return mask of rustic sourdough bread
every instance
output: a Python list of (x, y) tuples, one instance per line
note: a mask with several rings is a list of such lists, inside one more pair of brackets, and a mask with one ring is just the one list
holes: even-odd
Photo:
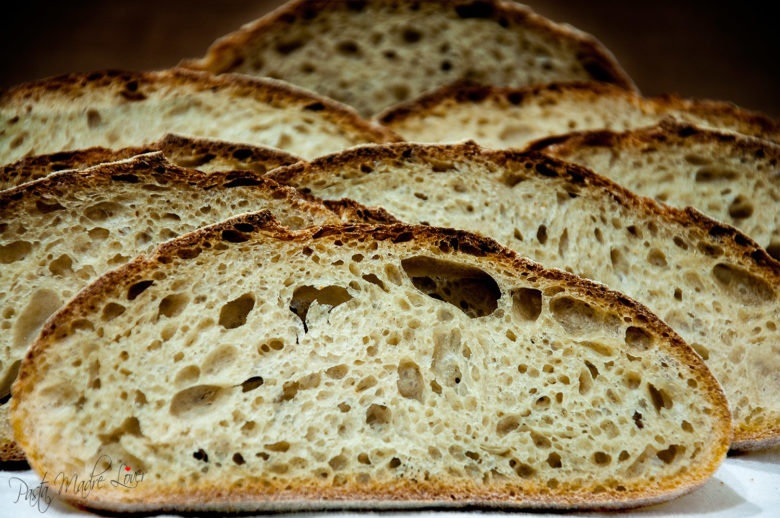
[(462, 80), (516, 87), (553, 81), (600, 80), (633, 89), (633, 84), (608, 50), (592, 37), (567, 25), (554, 23), (538, 15), (525, 6), (508, 1), (484, 1), (442, 0), (434, 1), (380, 0), (356, 2), (299, 0), (290, 2), (273, 12), (216, 41), (203, 59), (186, 61), (181, 65), (216, 73), (235, 72), (256, 76), (276, 77), (308, 88), (353, 106), (366, 117), (397, 103), (411, 99), (440, 86)]
[(377, 118), (381, 123), (410, 141), (443, 143), (474, 139), (483, 145), (495, 148), (523, 148), (533, 140), (578, 130), (603, 129), (619, 131), (652, 125), (669, 118), (706, 128), (725, 130), (780, 142), (780, 124), (760, 114), (744, 110), (725, 102), (682, 99), (676, 96), (647, 98), (611, 85), (592, 82), (544, 85), (525, 88), (506, 88), (463, 85), (446, 87), (388, 111)]
[(740, 229), (764, 247), (771, 256), (780, 261), (780, 145), (769, 141), (702, 129), (693, 126), (667, 121), (658, 126), (620, 133), (608, 131), (585, 131), (538, 141), (529, 148), (568, 161), (577, 163), (606, 176), (640, 194), (677, 207), (693, 206), (713, 217)]
[(99, 147), (27, 157), (17, 162), (0, 167), (0, 190), (13, 187), (41, 178), (58, 171), (73, 169), (81, 170), (104, 163), (126, 159), (138, 155), (157, 151), (161, 151), (167, 160), (180, 167), (196, 169), (203, 172), (217, 172), (235, 170), (249, 170), (263, 174), (277, 167), (294, 163), (301, 160), (294, 155), (272, 148), (227, 142), (218, 140), (194, 138), (168, 134), (158, 141), (143, 147), (129, 147), (115, 150)]
[(326, 199), (349, 197), (361, 203), (381, 206), (404, 221), (459, 228), (480, 232), (549, 267), (557, 267), (603, 283), (638, 300), (663, 319), (703, 356), (729, 396), (735, 423), (734, 448), (747, 449), (763, 447), (780, 442), (780, 355), (776, 354), (780, 343), (780, 265), (755, 243), (732, 227), (719, 224), (691, 208), (681, 211), (641, 198), (584, 168), (555, 160), (540, 154), (484, 150), (472, 143), (450, 146), (428, 146), (409, 144), (361, 147), (332, 156), (275, 170), (270, 177)]
[(363, 120), (352, 109), (282, 82), (231, 75), (216, 77), (206, 73), (174, 69), (165, 71), (144, 73), (112, 71), (69, 75), (23, 84), (0, 94), (0, 164), (6, 164), (28, 156), (99, 146), (115, 149), (131, 146), (145, 146), (171, 133), (275, 147), (305, 158), (339, 150), (356, 144), (398, 140), (390, 132)]
[[(353, 203), (332, 203), (340, 216), (316, 200), (251, 172), (203, 173), (179, 168), (166, 162), (159, 153), (96, 167), (85, 172), (62, 172), (0, 193), (0, 329), (0, 443), (0, 460), (20, 459), (20, 452), (14, 448), (7, 421), (7, 401), (11, 385), (24, 352), (48, 317), (81, 289), (104, 272), (123, 264), (161, 242), (230, 216), (258, 209), (270, 209), (284, 225), (296, 228), (345, 220), (382, 220), (380, 212), (368, 214)], [(119, 307), (113, 314), (109, 308), (100, 318), (112, 319)]]
[(730, 424), (726, 399), (704, 363), (673, 331), (642, 306), (602, 286), (519, 258), (493, 241), (463, 232), (417, 226), (331, 226), (291, 232), (281, 228), (265, 212), (236, 218), (174, 240), (95, 281), (49, 321), (22, 365), (12, 404), (14, 433), (38, 474), (62, 472), (81, 482), (94, 468), (124, 473), (137, 482), (129, 489), (105, 484), (86, 495), (66, 491), (62, 496), (80, 505), (116, 511), (236, 511), (363, 507), (380, 508), (481, 505), (502, 507), (621, 508), (669, 499), (702, 484), (717, 467), (729, 446)]

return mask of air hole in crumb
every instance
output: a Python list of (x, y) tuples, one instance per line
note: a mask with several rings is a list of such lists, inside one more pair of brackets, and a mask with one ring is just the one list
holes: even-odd
[(373, 404), (369, 406), (366, 412), (366, 423), (370, 426), (374, 427), (383, 425), (389, 423), (391, 417), (391, 413), (388, 407), (384, 405)]
[(599, 313), (586, 303), (577, 299), (565, 296), (553, 299), (549, 305), (554, 317), (565, 330), (572, 334), (583, 334), (591, 332), (599, 328), (601, 320)]
[(126, 307), (119, 304), (111, 302), (106, 305), (103, 310), (101, 317), (102, 321), (108, 321), (112, 320), (120, 315), (125, 312)]
[(247, 293), (227, 303), (221, 308), (220, 313), (219, 324), (226, 329), (233, 329), (243, 326), (246, 322), (247, 316), (254, 307), (255, 301), (253, 295)]
[(316, 301), (321, 305), (330, 306), (331, 310), (353, 298), (344, 287), (336, 286), (329, 286), (319, 289), (312, 286), (300, 286), (294, 290), (292, 299), (289, 305), (291, 311), (299, 317), (304, 326), (305, 331), (308, 331), (306, 320), (307, 314), (312, 303)]
[(170, 407), (170, 413), (176, 417), (187, 417), (199, 415), (204, 415), (210, 412), (212, 408), (221, 398), (224, 392), (222, 388), (214, 385), (198, 385), (178, 392), (172, 399)]
[(142, 293), (153, 284), (153, 281), (148, 280), (136, 283), (129, 287), (127, 294), (128, 300), (134, 300)]
[(627, 328), (625, 335), (625, 341), (627, 345), (635, 350), (644, 351), (648, 350), (652, 346), (653, 340), (652, 335), (644, 329), (637, 327), (631, 326)]
[(498, 285), (490, 275), (483, 271), (473, 267), (426, 257), (419, 256), (402, 260), (402, 268), (417, 289), (429, 296), (453, 305), (472, 318), (482, 317), (491, 314), (497, 307), (497, 302), (501, 295)]
[(775, 297), (774, 291), (767, 282), (743, 269), (729, 264), (720, 263), (713, 266), (712, 273), (717, 282), (726, 293), (741, 302), (748, 305), (757, 305), (772, 302)]
[(171, 318), (180, 314), (188, 304), (189, 298), (186, 294), (172, 294), (163, 298), (159, 304), (158, 311), (158, 318), (161, 315)]
[(397, 386), (400, 394), (406, 398), (422, 401), (423, 386), (423, 379), (418, 365), (410, 360), (404, 360), (399, 365), (397, 370), (398, 376)]
[(520, 316), (523, 320), (530, 321), (534, 321), (538, 319), (542, 309), (542, 295), (541, 290), (529, 288), (520, 288), (512, 292), (513, 302), (513, 307), (516, 314)]
[(536, 235), (537, 239), (540, 244), (545, 245), (547, 240), (547, 227), (544, 225), (540, 225), (537, 230), (537, 234)]
[(658, 451), (656, 455), (662, 461), (666, 464), (672, 464), (678, 455), (684, 451), (684, 447), (678, 445), (672, 444), (666, 449)]
[(656, 388), (652, 383), (648, 383), (647, 386), (653, 405), (658, 413), (663, 409), (671, 409), (673, 406), (673, 401), (672, 399), (665, 390)]
[(736, 197), (728, 207), (728, 211), (730, 216), (735, 219), (745, 219), (753, 215), (754, 209), (753, 204), (744, 196), (741, 195)]
[(243, 393), (248, 392), (253, 390), (263, 385), (264, 381), (262, 377), (258, 376), (254, 376), (247, 379), (241, 385)]

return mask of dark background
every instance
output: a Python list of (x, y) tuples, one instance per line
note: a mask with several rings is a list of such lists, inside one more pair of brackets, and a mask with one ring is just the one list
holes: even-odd
[[(621, 0), (526, 0), (527, 5), (556, 21), (569, 23), (596, 36), (614, 53), (645, 94), (676, 93), (686, 96), (729, 100), (751, 109), (764, 111), (775, 118), (780, 118), (780, 38), (772, 2), (747, 1)], [(57, 1), (23, 0), (4, 5), (0, 28), (0, 89), (20, 82), (62, 73), (110, 68), (155, 69), (173, 66), (183, 57), (200, 57), (214, 39), (265, 13), (283, 0), (145, 0), (129, 1), (63, 0)]]

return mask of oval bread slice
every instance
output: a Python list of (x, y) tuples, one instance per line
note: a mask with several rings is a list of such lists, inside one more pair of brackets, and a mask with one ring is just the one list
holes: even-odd
[(377, 143), (399, 140), (393, 133), (361, 119), (351, 108), (280, 81), (233, 75), (214, 76), (203, 72), (174, 69), (156, 72), (132, 72), (114, 71), (74, 74), (22, 84), (0, 94), (0, 164), (15, 162), (23, 157), (98, 146), (114, 149), (147, 145), (170, 133), (274, 147), (305, 158), (336, 151), (362, 143)]
[(491, 240), (458, 231), (408, 226), (331, 226), (292, 232), (279, 227), (266, 211), (217, 224), (168, 243), (97, 280), (49, 321), (23, 363), (14, 391), (13, 426), (17, 438), (38, 474), (65, 472), (71, 481), (82, 480), (94, 469), (122, 473), (129, 488), (107, 483), (85, 495), (66, 490), (62, 496), (79, 505), (117, 511), (243, 511), (365, 507), (388, 508), (474, 505), (504, 507), (621, 508), (665, 500), (693, 489), (713, 473), (727, 451), (731, 424), (725, 397), (700, 358), (668, 327), (639, 304), (600, 285), (523, 260)]
[(647, 98), (612, 85), (592, 82), (543, 85), (522, 88), (458, 85), (443, 88), (389, 110), (378, 116), (379, 122), (411, 142), (450, 143), (473, 139), (485, 146), (495, 148), (523, 148), (532, 141), (577, 130), (604, 129), (620, 131), (652, 125), (669, 118), (702, 127), (729, 131), (780, 142), (780, 123), (761, 114), (744, 110), (730, 103), (716, 101), (683, 99), (673, 95)]
[(294, 155), (273, 148), (168, 134), (158, 141), (143, 147), (130, 147), (114, 150), (102, 147), (93, 147), (83, 150), (65, 151), (51, 154), (31, 156), (0, 168), (0, 190), (11, 188), (46, 176), (55, 172), (73, 169), (83, 170), (104, 163), (128, 159), (138, 155), (160, 151), (168, 161), (181, 167), (196, 169), (203, 172), (217, 172), (235, 170), (249, 170), (263, 174), (277, 167), (294, 163), (301, 159)]
[(712, 217), (737, 227), (763, 246), (772, 257), (780, 261), (780, 145), (769, 141), (699, 128), (666, 120), (662, 125), (625, 132), (597, 131), (577, 132), (532, 143), (529, 148), (570, 162), (574, 162), (602, 174), (636, 192), (677, 207), (693, 206)]
[(184, 61), (183, 66), (217, 73), (234, 72), (256, 76), (276, 77), (311, 89), (355, 107), (363, 116), (371, 116), (396, 103), (414, 98), (439, 86), (462, 80), (518, 87), (555, 81), (598, 80), (634, 89), (633, 83), (610, 52), (594, 38), (568, 25), (555, 23), (512, 1), (483, 0), (389, 1), (384, 0), (362, 1), (296, 0), (214, 42), (203, 59)]
[[(0, 460), (21, 459), (21, 452), (15, 449), (7, 421), (8, 395), (24, 352), (35, 338), (47, 318), (82, 288), (103, 273), (123, 264), (159, 243), (228, 217), (257, 209), (269, 209), (285, 225), (295, 228), (343, 221), (384, 221), (381, 214), (347, 202), (332, 203), (330, 209), (317, 200), (251, 172), (241, 171), (208, 174), (176, 167), (165, 161), (160, 153), (96, 167), (83, 172), (62, 172), (0, 193), (0, 325), (3, 329), (0, 339)], [(113, 318), (109, 310), (102, 318)]]
[(764, 447), (780, 442), (780, 357), (776, 352), (780, 342), (780, 264), (768, 256), (757, 244), (733, 228), (715, 222), (694, 209), (677, 210), (638, 196), (582, 167), (552, 159), (540, 154), (484, 150), (472, 143), (449, 146), (429, 146), (409, 144), (363, 147), (303, 164), (278, 169), (269, 176), (325, 199), (348, 197), (365, 204), (380, 205), (403, 221), (466, 229), (491, 236), (504, 245), (547, 266), (560, 268), (601, 282), (638, 300), (664, 320), (701, 354), (723, 386), (731, 404), (735, 426), (734, 448), (746, 449)]

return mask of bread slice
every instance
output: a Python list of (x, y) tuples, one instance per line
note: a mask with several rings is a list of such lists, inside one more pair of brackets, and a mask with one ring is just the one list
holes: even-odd
[(416, 226), (332, 226), (289, 232), (263, 212), (230, 220), (172, 241), (97, 280), (49, 321), (22, 365), (12, 404), (14, 432), (37, 473), (66, 473), (72, 482), (84, 480), (93, 469), (126, 475), (128, 489), (106, 483), (86, 494), (64, 491), (62, 496), (79, 505), (115, 511), (242, 511), (364, 507), (381, 508), (479, 505), (501, 507), (622, 508), (669, 499), (702, 484), (725, 456), (730, 434), (729, 408), (718, 384), (698, 357), (673, 331), (642, 306), (602, 286), (519, 258), (493, 241), (463, 232)]
[(755, 243), (735, 229), (713, 221), (694, 209), (677, 210), (639, 197), (589, 170), (535, 153), (484, 150), (472, 143), (449, 146), (429, 146), (409, 144), (364, 147), (275, 170), (268, 176), (326, 199), (349, 197), (361, 203), (381, 206), (406, 222), (454, 227), (479, 232), (546, 266), (560, 268), (604, 283), (644, 304), (665, 321), (702, 355), (724, 388), (732, 407), (735, 426), (734, 449), (753, 449), (780, 443), (780, 355), (776, 354), (780, 343), (780, 265)]
[(771, 256), (780, 261), (780, 175), (780, 145), (768, 141), (698, 128), (694, 126), (667, 121), (660, 125), (627, 132), (595, 131), (578, 132), (535, 142), (530, 148), (564, 160), (577, 163), (604, 175), (638, 193), (678, 207), (693, 206), (713, 217), (740, 229), (764, 247)]
[[(0, 460), (19, 460), (21, 453), (14, 447), (7, 421), (8, 395), (24, 352), (35, 338), (47, 318), (82, 288), (103, 273), (125, 263), (161, 242), (230, 216), (259, 209), (270, 209), (283, 224), (295, 228), (343, 221), (392, 221), (375, 212), (342, 201), (330, 205), (338, 214), (310, 196), (306, 196), (254, 173), (238, 171), (207, 174), (179, 168), (167, 162), (157, 153), (93, 168), (81, 173), (75, 171), (63, 172), (0, 193), (0, 328), (0, 446)], [(111, 310), (102, 316), (111, 319)]]
[(389, 142), (398, 138), (390, 132), (363, 120), (352, 110), (340, 104), (282, 82), (231, 75), (216, 77), (206, 73), (174, 69), (147, 73), (109, 71), (62, 76), (23, 84), (0, 94), (0, 164), (6, 164), (28, 156), (99, 146), (115, 149), (131, 146), (145, 146), (171, 133), (274, 147), (307, 158), (335, 151), (361, 143)]
[(167, 160), (180, 167), (197, 169), (203, 172), (218, 172), (234, 170), (249, 170), (263, 174), (277, 167), (294, 163), (301, 159), (294, 155), (272, 148), (167, 134), (161, 140), (142, 147), (130, 147), (114, 150), (102, 147), (94, 147), (82, 150), (67, 151), (44, 155), (31, 156), (0, 168), (0, 190), (11, 188), (49, 175), (58, 171), (74, 169), (81, 170), (104, 163), (127, 159), (137, 155), (161, 151)]
[(573, 83), (545, 85), (523, 88), (506, 88), (466, 85), (446, 87), (390, 110), (378, 116), (380, 122), (409, 141), (443, 143), (474, 139), (484, 146), (496, 148), (523, 148), (533, 140), (578, 130), (601, 129), (620, 131), (652, 125), (669, 118), (702, 127), (740, 133), (780, 142), (780, 124), (761, 114), (744, 110), (730, 103), (715, 101), (682, 99), (673, 95), (647, 98), (611, 85), (592, 82)]
[(461, 80), (518, 87), (555, 81), (598, 80), (634, 89), (633, 84), (611, 53), (592, 37), (567, 25), (555, 23), (512, 1), (482, 0), (392, 1), (380, 0), (356, 2), (295, 0), (213, 43), (203, 59), (184, 61), (182, 66), (218, 73), (230, 72), (279, 78), (308, 88), (353, 106), (365, 116), (373, 115), (399, 102), (414, 98), (437, 87)]

